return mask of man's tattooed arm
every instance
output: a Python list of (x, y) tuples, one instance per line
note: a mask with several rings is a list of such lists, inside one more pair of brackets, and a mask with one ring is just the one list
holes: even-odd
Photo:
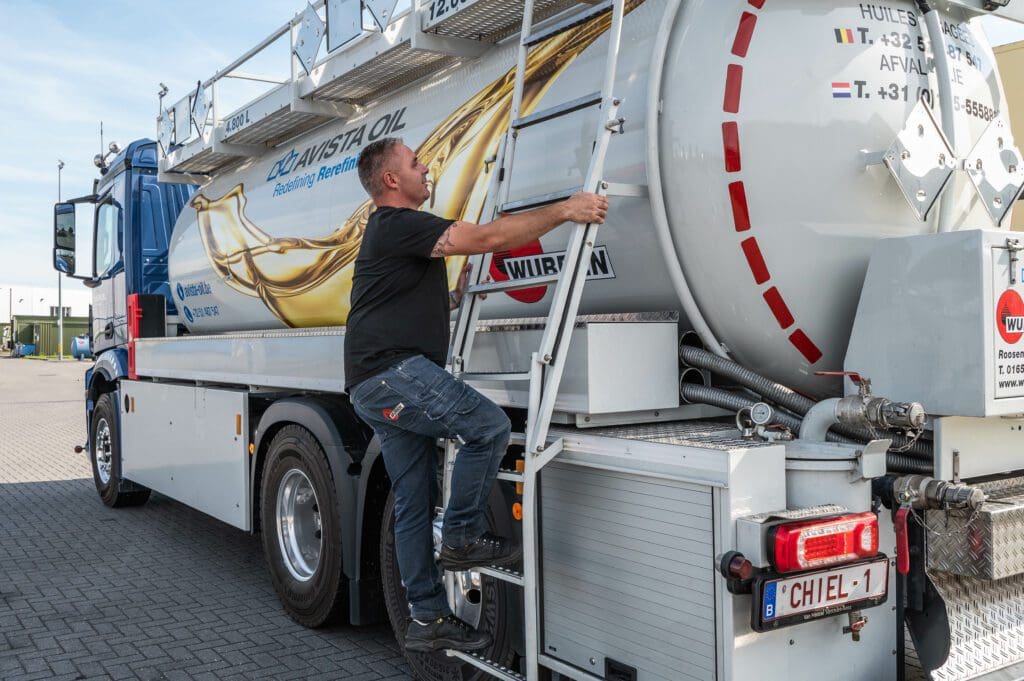
[(454, 223), (448, 227), (438, 240), (432, 251), (431, 256), (435, 258), (444, 257), (448, 256), (452, 245), (452, 233), (455, 227), (459, 223)]

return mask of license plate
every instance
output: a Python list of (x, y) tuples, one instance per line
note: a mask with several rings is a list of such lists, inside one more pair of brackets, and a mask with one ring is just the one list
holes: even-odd
[(886, 600), (888, 583), (889, 562), (886, 557), (874, 559), (831, 569), (788, 576), (768, 575), (755, 580), (752, 625), (756, 631), (765, 631), (806, 621), (881, 604)]

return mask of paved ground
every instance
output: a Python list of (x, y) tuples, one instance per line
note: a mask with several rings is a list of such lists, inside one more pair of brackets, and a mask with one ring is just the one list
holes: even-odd
[(348, 681), (411, 680), (389, 628), (340, 627), (312, 632), (295, 624), (283, 614), (271, 585), (257, 539), (156, 494), (140, 509), (109, 510), (98, 500), (85, 455), (75, 455), (72, 447), (85, 441), (82, 395), (83, 363), (0, 358), (0, 679), (7, 681), (45, 679), (344, 679)]

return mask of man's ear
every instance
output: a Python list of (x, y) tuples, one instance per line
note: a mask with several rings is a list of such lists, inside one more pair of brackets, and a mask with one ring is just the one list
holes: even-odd
[(391, 189), (398, 189), (398, 181), (396, 175), (390, 171), (385, 171), (382, 176), (382, 182), (386, 188)]

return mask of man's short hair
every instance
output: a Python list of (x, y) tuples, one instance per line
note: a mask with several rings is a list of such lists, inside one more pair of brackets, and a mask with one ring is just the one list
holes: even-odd
[(357, 162), (358, 176), (363, 187), (372, 198), (381, 194), (385, 189), (381, 177), (390, 154), (395, 146), (403, 143), (402, 138), (388, 137), (373, 142), (365, 147), (360, 154)]

